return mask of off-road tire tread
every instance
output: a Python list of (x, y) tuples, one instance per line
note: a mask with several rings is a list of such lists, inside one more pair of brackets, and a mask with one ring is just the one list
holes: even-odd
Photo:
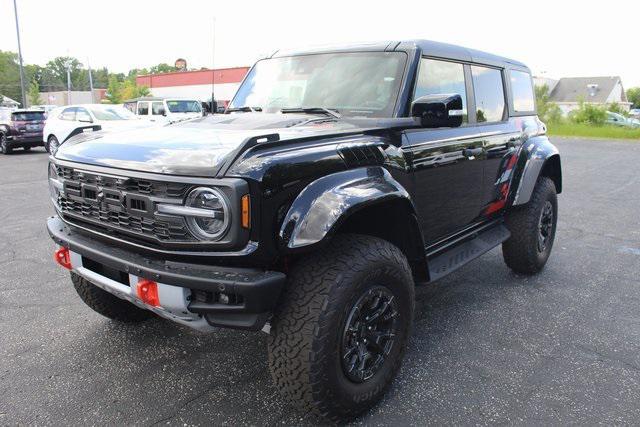
[(546, 261), (541, 264), (538, 259), (537, 236), (541, 207), (551, 194), (555, 206), (557, 206), (555, 184), (549, 177), (540, 176), (537, 182), (529, 202), (524, 205), (515, 208), (506, 215), (505, 222), (512, 235), (503, 243), (502, 248), (503, 258), (508, 267), (517, 273), (529, 275), (536, 274), (543, 268)]
[[(348, 276), (364, 269), (367, 262), (385, 260), (395, 265), (399, 280), (407, 280), (412, 308), (414, 304), (414, 286), (410, 268), (404, 255), (397, 247), (382, 239), (361, 235), (337, 235), (327, 249), (311, 255), (293, 268), (289, 276), (289, 281), (272, 322), (272, 329), (268, 340), (269, 366), (274, 381), (285, 397), (304, 411), (309, 411), (330, 421), (338, 422), (355, 417), (369, 408), (366, 402), (359, 406), (346, 407), (333, 396), (329, 396), (317, 387), (326, 373), (319, 369), (322, 360), (335, 355), (335, 349), (322, 347), (318, 343), (326, 343), (328, 334), (335, 331), (324, 327), (334, 311), (340, 309), (340, 283), (349, 283)], [(401, 346), (401, 351), (391, 370), (388, 381), (375, 389), (370, 395), (382, 395), (400, 367), (410, 333), (409, 329), (403, 340), (397, 343)], [(411, 328), (413, 311), (411, 309), (409, 324)], [(321, 330), (326, 332), (324, 337), (319, 336)]]
[(71, 273), (71, 278), (76, 291), (85, 304), (98, 313), (110, 319), (125, 323), (136, 323), (144, 321), (155, 315), (150, 311), (139, 308), (127, 301), (121, 299), (101, 289), (77, 274)]

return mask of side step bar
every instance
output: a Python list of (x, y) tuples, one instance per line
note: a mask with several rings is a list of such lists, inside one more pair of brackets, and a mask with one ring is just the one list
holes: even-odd
[(507, 240), (510, 236), (510, 232), (502, 222), (492, 227), (478, 232), (476, 236), (462, 242), (432, 257), (428, 257), (428, 263), (430, 282), (437, 280), (449, 274), (485, 253)]

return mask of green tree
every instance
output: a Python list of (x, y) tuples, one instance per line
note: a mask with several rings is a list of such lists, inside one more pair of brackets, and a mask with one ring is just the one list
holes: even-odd
[(114, 75), (110, 75), (109, 81), (105, 97), (109, 103), (114, 104), (119, 104), (123, 102), (122, 83), (118, 81), (117, 77)]
[(640, 87), (634, 87), (629, 89), (628, 89), (626, 93), (628, 101), (632, 103), (632, 107), (635, 108), (640, 108)]
[(41, 103), (41, 100), (39, 87), (38, 82), (34, 79), (33, 79), (30, 84), (27, 96), (27, 99), (30, 106), (37, 105)]
[(150, 68), (149, 72), (152, 74), (166, 73), (175, 72), (179, 70), (175, 67), (175, 66), (167, 64), (168, 63), (160, 63)]
[(21, 100), (21, 93), (20, 78), (18, 62), (18, 56), (15, 52), (0, 51), (0, 93), (5, 96), (14, 100), (19, 101)]
[(558, 123), (562, 121), (562, 112), (558, 105), (550, 101), (549, 90), (547, 84), (540, 86), (535, 86), (535, 92), (538, 115), (543, 122), (550, 123)]

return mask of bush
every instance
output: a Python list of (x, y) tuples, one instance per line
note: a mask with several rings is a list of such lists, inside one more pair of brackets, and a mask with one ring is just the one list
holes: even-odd
[(570, 116), (571, 120), (575, 123), (584, 124), (588, 124), (592, 125), (599, 126), (604, 124), (607, 118), (606, 110), (605, 108), (586, 103), (581, 101), (578, 109), (572, 112)]

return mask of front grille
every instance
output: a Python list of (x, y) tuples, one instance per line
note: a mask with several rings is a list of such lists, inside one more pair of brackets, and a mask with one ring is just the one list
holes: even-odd
[(67, 221), (83, 226), (90, 224), (91, 228), (125, 237), (129, 236), (147, 241), (163, 243), (186, 243), (198, 241), (189, 231), (183, 217), (155, 214), (155, 201), (165, 202), (169, 199), (175, 199), (181, 203), (189, 190), (193, 186), (189, 184), (147, 180), (99, 174), (56, 165), (58, 177), (63, 183), (64, 189), (58, 198), (58, 208)]

